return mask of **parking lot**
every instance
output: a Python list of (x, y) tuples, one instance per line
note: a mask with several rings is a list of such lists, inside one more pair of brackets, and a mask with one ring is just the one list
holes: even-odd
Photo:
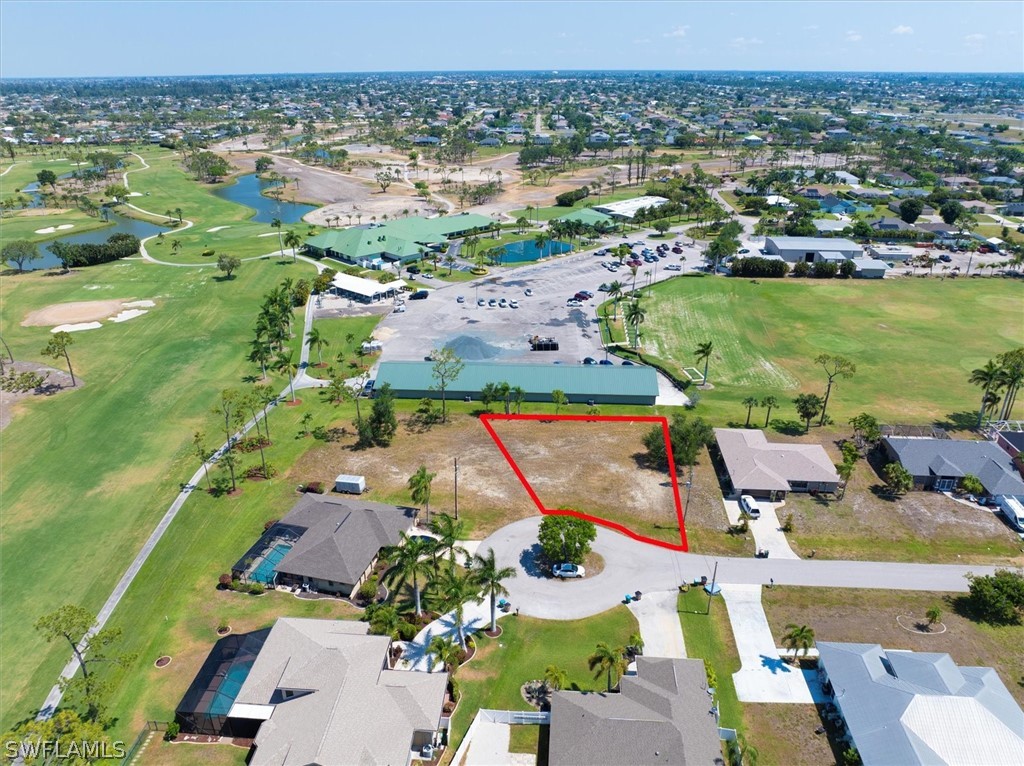
[[(617, 280), (629, 288), (634, 280), (627, 266), (613, 273), (600, 265), (613, 259), (609, 256), (597, 257), (594, 250), (524, 266), (497, 276), (484, 277), (472, 282), (444, 286), (432, 291), (426, 300), (405, 300), (406, 312), (389, 314), (374, 333), (384, 344), (381, 360), (422, 360), (432, 349), (456, 341), (456, 348), (480, 352), (481, 356), (495, 361), (579, 364), (584, 358), (605, 359), (595, 308), (606, 298), (599, 285)], [(636, 288), (680, 274), (664, 267), (676, 263), (686, 271), (696, 267), (700, 261), (699, 250), (683, 244), (683, 255), (671, 253), (655, 263), (642, 263), (636, 274)], [(554, 338), (559, 344), (559, 351), (532, 351), (529, 341), (534, 336)], [(578, 306), (567, 306), (567, 301), (580, 291), (590, 291), (596, 296)], [(487, 306), (487, 300), (518, 300), (518, 308)], [(631, 234), (629, 242), (645, 241), (652, 250), (659, 240)], [(485, 301), (485, 306), (478, 306), (478, 298)]]

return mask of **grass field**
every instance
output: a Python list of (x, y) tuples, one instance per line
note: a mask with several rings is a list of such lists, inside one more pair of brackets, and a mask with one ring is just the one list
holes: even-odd
[(718, 681), (716, 698), (720, 709), (720, 726), (728, 728), (734, 728), (741, 732), (745, 727), (742, 709), (737, 697), (732, 676), (741, 666), (725, 604), (720, 597), (712, 600), (709, 613), (705, 614), (709, 602), (707, 594), (698, 587), (678, 595), (678, 609), (688, 657), (706, 660), (714, 668)]
[[(36, 210), (19, 212), (5, 216), (2, 221), (3, 241), (24, 240), (38, 243), (73, 234), (79, 234), (111, 226), (99, 218), (93, 218), (78, 210), (61, 209), (51, 211), (44, 215), (38, 215)], [(38, 233), (38, 230), (72, 224), (72, 229)]]
[(943, 422), (976, 408), (980, 393), (966, 381), (970, 371), (999, 353), (1024, 343), (1024, 327), (1020, 320), (1018, 284), (1005, 280), (765, 280), (757, 281), (704, 277), (680, 277), (658, 284), (649, 292), (643, 329), (645, 349), (681, 374), (681, 368), (696, 364), (693, 352), (699, 343), (711, 340), (715, 346), (708, 377), (715, 390), (701, 392), (701, 409), (717, 420), (740, 419), (746, 410), (739, 402), (746, 396), (776, 395), (784, 403), (777, 416), (795, 418), (789, 399), (802, 391), (824, 393), (824, 375), (813, 359), (821, 353), (846, 356), (857, 365), (857, 375), (834, 386), (828, 411), (838, 423), (867, 410), (885, 422)]
[(231, 282), (218, 282), (208, 270), (162, 268), (135, 262), (123, 262), (80, 270), (59, 278), (34, 274), (4, 279), (0, 292), (4, 336), (18, 360), (37, 361), (49, 335), (47, 328), (19, 326), (26, 312), (57, 302), (119, 298), (154, 299), (158, 305), (142, 318), (76, 335), (70, 351), (76, 373), (85, 385), (52, 398), (36, 397), (18, 405), (18, 414), (3, 433), (4, 450), (2, 560), (3, 599), (0, 603), (0, 661), (4, 678), (0, 719), (5, 726), (38, 706), (66, 658), (65, 648), (44, 646), (31, 626), (37, 617), (69, 601), (97, 610), (195, 465), (189, 446), (193, 432), (204, 428), (214, 442), (217, 428), (210, 410), (219, 389), (237, 385), (251, 369), (243, 355), (261, 296), (285, 276), (311, 275), (309, 264), (260, 264), (241, 270)]

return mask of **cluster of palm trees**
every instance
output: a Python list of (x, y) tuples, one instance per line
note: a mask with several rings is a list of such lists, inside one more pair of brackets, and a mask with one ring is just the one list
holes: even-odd
[(993, 360), (989, 360), (983, 367), (974, 369), (970, 374), (969, 382), (983, 389), (981, 405), (978, 414), (977, 426), (980, 427), (986, 415), (993, 420), (1009, 420), (1016, 401), (1016, 397), (1024, 378), (1024, 346), (998, 355)]
[(298, 233), (293, 230), (289, 230), (283, 233), (283, 224), (280, 219), (274, 218), (271, 223), (271, 227), (277, 229), (279, 240), (280, 250), (283, 256), (286, 247), (291, 248), (293, 255), (293, 262), (297, 261), (297, 248), (303, 244), (302, 238)]
[(595, 673), (595, 680), (605, 674), (607, 691), (611, 692), (615, 684), (628, 667), (630, 661), (630, 657), (641, 652), (644, 645), (643, 637), (635, 631), (629, 638), (626, 646), (613, 647), (605, 642), (600, 642), (596, 645), (595, 650), (587, 659), (588, 668)]
[(502, 402), (504, 406), (504, 412), (507, 416), (514, 405), (516, 414), (520, 414), (522, 404), (527, 396), (525, 390), (519, 386), (512, 386), (506, 381), (496, 383), (488, 383), (483, 386), (480, 393), (480, 401), (488, 411), (492, 402)]
[(255, 336), (250, 343), (249, 361), (260, 365), (262, 376), (266, 379), (268, 366), (272, 369), (288, 375), (292, 400), (295, 401), (294, 386), (294, 378), (298, 371), (298, 367), (294, 360), (294, 351), (288, 348), (287, 343), (292, 338), (292, 324), (295, 288), (292, 278), (286, 278), (279, 286), (266, 295), (258, 315), (254, 332)]

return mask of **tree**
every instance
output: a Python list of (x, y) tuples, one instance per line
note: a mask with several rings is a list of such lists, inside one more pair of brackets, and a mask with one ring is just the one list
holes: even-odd
[(473, 574), (482, 589), (483, 596), (490, 598), (491, 624), (491, 633), (496, 632), (497, 606), (497, 597), (509, 595), (501, 581), (516, 577), (516, 569), (512, 567), (501, 567), (497, 564), (493, 548), (489, 548), (485, 556), (478, 553), (473, 558)]
[(129, 189), (125, 185), (117, 183), (106, 186), (104, 193), (116, 203), (120, 203), (127, 198), (130, 193)]
[[(701, 418), (683, 413), (675, 413), (669, 422), (669, 441), (671, 445), (673, 460), (678, 465), (695, 465), (699, 451), (713, 441), (713, 431), (710, 425)], [(643, 438), (643, 443), (647, 450), (647, 458), (650, 463), (663, 470), (668, 469), (668, 455), (662, 425), (655, 425)]]
[(607, 296), (613, 300), (614, 314), (613, 319), (617, 318), (618, 307), (619, 301), (623, 294), (624, 289), (624, 285), (616, 279), (608, 285)]
[(817, 394), (801, 394), (792, 400), (795, 407), (800, 418), (805, 421), (805, 432), (809, 432), (810, 422), (822, 412), (823, 401)]
[(968, 574), (969, 586), (968, 606), (975, 619), (992, 624), (1019, 624), (1024, 616), (1024, 573), (1000, 568), (993, 575), (981, 576)]
[(541, 251), (542, 256), (548, 256), (547, 245), (551, 242), (551, 237), (549, 233), (543, 231), (536, 234), (533, 241), (537, 249)]
[(554, 563), (563, 562), (581, 564), (591, 549), (591, 544), (596, 537), (596, 527), (592, 522), (572, 516), (560, 515), (545, 515), (541, 521), (538, 533), (538, 541), (547, 560)]
[(860, 413), (849, 420), (850, 425), (852, 425), (854, 430), (854, 437), (862, 439), (868, 444), (872, 444), (878, 441), (881, 437), (881, 431), (877, 419), (873, 416), (867, 413)]
[(627, 325), (633, 327), (633, 337), (631, 346), (636, 349), (640, 343), (640, 336), (639, 327), (645, 321), (646, 315), (644, 310), (641, 306), (639, 300), (633, 300), (627, 304), (624, 314), (624, 319)]
[(298, 371), (298, 367), (294, 360), (294, 351), (279, 351), (274, 360), (273, 368), (276, 372), (287, 374), (289, 382), (290, 393), (292, 402), (296, 401), (294, 389), (294, 378)]
[[(117, 747), (106, 734), (102, 722), (85, 720), (74, 710), (62, 709), (49, 718), (37, 719), (28, 719), (3, 735), (6, 753), (11, 762), (29, 764), (52, 763), (56, 761), (47, 757), (56, 753), (62, 754), (56, 760), (71, 764), (86, 764), (84, 743), (96, 752), (117, 754)], [(23, 743), (18, 752), (19, 759), (15, 760), (13, 750), (18, 743)], [(76, 753), (82, 754), (82, 758), (66, 756)], [(33, 755), (33, 747), (39, 755)], [(96, 763), (91, 758), (88, 762)]]
[(323, 366), (322, 355), (322, 349), (330, 346), (330, 342), (324, 335), (319, 328), (312, 326), (306, 336), (310, 348), (315, 348), (318, 356), (318, 365)]
[(408, 479), (407, 485), (411, 492), (411, 496), (412, 502), (425, 506), (426, 514), (426, 523), (430, 525), (430, 510), (429, 505), (431, 493), (431, 486), (436, 474), (428, 472), (425, 465), (421, 465), (416, 472)]
[(283, 247), (290, 247), (293, 252), (293, 263), (297, 261), (297, 247), (303, 244), (302, 237), (293, 230), (290, 230), (284, 234), (282, 242)]
[(741, 734), (737, 734), (735, 738), (726, 742), (726, 753), (728, 761), (728, 766), (758, 766), (759, 758), (759, 752), (756, 747), (747, 742), (746, 738)]
[(883, 476), (886, 487), (891, 494), (896, 495), (903, 495), (913, 487), (913, 476), (898, 462), (894, 462), (887, 463), (883, 470)]
[(395, 176), (388, 168), (377, 172), (375, 175), (375, 180), (381, 188), (381, 193), (386, 193), (388, 188), (395, 181)]
[(765, 424), (764, 428), (768, 427), (770, 420), (770, 416), (773, 409), (778, 406), (778, 399), (774, 396), (767, 396), (760, 401), (760, 406), (767, 409)]
[(704, 362), (703, 385), (708, 385), (708, 371), (709, 361), (713, 352), (713, 341), (706, 341), (698, 345), (694, 352), (697, 363)]
[(595, 679), (606, 673), (607, 681), (607, 691), (611, 692), (613, 687), (612, 676), (615, 672), (616, 680), (626, 669), (629, 663), (625, 660), (623, 647), (611, 648), (606, 642), (601, 642), (596, 645), (595, 652), (589, 656), (587, 661), (590, 671), (596, 670)]
[(436, 588), (433, 590), (432, 599), (438, 610), (443, 613), (452, 613), (454, 624), (456, 628), (459, 644), (464, 649), (466, 648), (465, 627), (465, 607), (467, 603), (480, 603), (483, 599), (478, 581), (472, 575), (460, 575), (457, 569), (450, 567), (442, 571), (435, 584)]
[(962, 204), (955, 200), (950, 200), (941, 205), (939, 212), (942, 219), (947, 225), (953, 225), (965, 210)]
[(446, 346), (440, 349), (435, 349), (431, 356), (433, 361), (432, 374), (434, 385), (430, 388), (441, 392), (442, 412), (441, 419), (445, 423), (447, 419), (446, 406), (446, 390), (464, 369), (464, 363), (451, 347)]
[(516, 410), (516, 414), (521, 414), (521, 407), (526, 397), (526, 391), (520, 386), (512, 386), (510, 389), (510, 399)]
[(394, 604), (379, 604), (371, 607), (366, 610), (370, 625), (370, 632), (377, 635), (386, 635), (395, 640), (399, 638), (402, 618)]
[(52, 334), (47, 344), (41, 351), (42, 355), (56, 360), (63, 357), (67, 365), (71, 379), (73, 388), (77, 385), (68, 351), (68, 347), (74, 344), (74, 337), (69, 333), (65, 331), (62, 331)]
[(933, 605), (927, 610), (925, 615), (927, 620), (928, 627), (940, 622), (943, 615), (942, 608), (938, 605)]
[(569, 401), (563, 390), (556, 389), (552, 391), (551, 397), (556, 409), (556, 415), (558, 414), (561, 407), (568, 405)]
[(448, 672), (454, 677), (462, 655), (462, 649), (456, 641), (448, 637), (436, 634), (431, 640), (427, 648), (427, 656), (431, 658), (431, 672), (436, 664), (440, 663), (446, 672)]
[(546, 666), (543, 682), (546, 689), (549, 695), (553, 691), (558, 691), (568, 685), (568, 676), (566, 672), (554, 664)]
[(222, 254), (218, 257), (217, 266), (220, 271), (223, 271), (228, 279), (232, 278), (233, 272), (241, 266), (241, 260), (237, 256), (225, 255)]
[(36, 174), (36, 176), (39, 186), (49, 185), (55, 192), (56, 189), (56, 183), (58, 179), (57, 175), (51, 170), (47, 169), (43, 169)]
[(782, 637), (782, 641), (783, 645), (791, 650), (795, 660), (801, 650), (806, 655), (808, 651), (814, 644), (814, 630), (806, 625), (799, 625), (791, 623), (785, 626), (786, 632)]
[(747, 408), (747, 414), (745, 426), (746, 428), (750, 428), (750, 420), (753, 408), (759, 405), (759, 401), (756, 397), (748, 396), (742, 400), (742, 404)]
[(25, 240), (15, 240), (4, 245), (0, 251), (0, 257), (4, 263), (12, 262), (18, 267), (19, 272), (23, 272), (26, 264), (34, 262), (42, 257), (36, 244)]
[[(372, 443), (378, 446), (388, 446), (393, 438), (398, 426), (394, 408), (394, 398), (390, 384), (386, 383), (376, 389), (370, 415), (367, 421), (367, 435)], [(357, 410), (357, 422), (361, 424)]]
[(491, 405), (498, 399), (497, 388), (497, 383), (489, 382), (482, 387), (479, 395), (480, 401), (483, 406), (485, 411), (490, 412)]
[(80, 665), (82, 675), (65, 683), (65, 688), (73, 690), (80, 695), (86, 708), (85, 720), (94, 722), (101, 721), (104, 709), (104, 698), (110, 691), (110, 684), (96, 677), (97, 667), (107, 662), (125, 668), (134, 661), (134, 655), (127, 654), (111, 655), (108, 650), (121, 639), (122, 631), (118, 628), (108, 628), (98, 629), (93, 615), (81, 606), (66, 604), (56, 610), (38, 619), (34, 626), (47, 643), (61, 639), (66, 640)]
[(959, 488), (961, 492), (977, 496), (984, 494), (984, 486), (978, 477), (970, 474), (967, 474), (960, 479)]
[(282, 227), (283, 225), (281, 219), (275, 218), (270, 223), (271, 227), (277, 229), (279, 240), (280, 251), (283, 255), (285, 248), (283, 240)]
[(653, 227), (659, 234), (663, 235), (667, 233), (671, 227), (671, 224), (666, 219), (660, 219), (655, 221), (652, 225)]
[(430, 523), (430, 528), (437, 536), (436, 554), (440, 556), (447, 552), (450, 566), (454, 566), (457, 554), (467, 554), (466, 550), (458, 544), (458, 540), (466, 538), (465, 523), (446, 513), (437, 513)]
[(420, 578), (426, 579), (432, 571), (428, 557), (435, 542), (422, 537), (409, 537), (405, 532), (401, 532), (399, 545), (386, 548), (383, 553), (384, 557), (391, 565), (383, 577), (385, 582), (391, 589), (400, 588), (411, 582), (414, 597), (415, 615), (422, 615)]
[(827, 378), (827, 388), (821, 408), (819, 426), (823, 426), (830, 395), (834, 382), (837, 377), (848, 379), (856, 373), (856, 366), (845, 357), (826, 354), (821, 354), (815, 358), (815, 363), (823, 367)]
[(905, 223), (912, 224), (919, 218), (922, 213), (925, 204), (919, 198), (909, 198), (903, 200), (899, 206), (899, 216)]
[(205, 435), (200, 431), (196, 431), (193, 437), (193, 452), (200, 461), (204, 471), (207, 483), (208, 490), (212, 488), (209, 476), (209, 468), (208, 461), (211, 455), (210, 451), (205, 444)]

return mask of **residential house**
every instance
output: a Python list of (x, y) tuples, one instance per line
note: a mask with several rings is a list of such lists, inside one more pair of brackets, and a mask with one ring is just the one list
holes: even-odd
[(851, 222), (824, 218), (815, 218), (812, 222), (817, 232), (823, 234), (837, 234), (852, 226)]
[(956, 189), (975, 186), (979, 183), (970, 177), (962, 176), (948, 176), (940, 178), (940, 184), (943, 186)]
[(899, 463), (913, 476), (915, 488), (925, 490), (954, 491), (965, 476), (971, 475), (979, 479), (986, 495), (995, 498), (1006, 496), (1024, 498), (1024, 482), (1011, 457), (993, 442), (945, 439), (901, 437), (884, 436), (882, 442), (888, 458)]
[(749, 494), (770, 497), (774, 500), (784, 498), (788, 492), (832, 493), (837, 490), (840, 479), (830, 458), (823, 448), (818, 444), (768, 443), (764, 431), (757, 429), (734, 429), (718, 428), (714, 431), (719, 452), (728, 474), (731, 486), (736, 494)]
[(831, 193), (824, 187), (809, 186), (799, 190), (798, 194), (807, 199), (814, 200), (821, 200)]
[(232, 568), (233, 577), (287, 587), (300, 587), (304, 590), (350, 596), (366, 580), (376, 563), (382, 549), (399, 543), (403, 532), (410, 532), (418, 513), (418, 509), (394, 506), (358, 499), (343, 499), (307, 492), (293, 507), (286, 516), (269, 528), (260, 539)]
[(611, 136), (607, 133), (603, 131), (595, 131), (588, 136), (587, 143), (596, 145), (605, 144), (611, 140)]
[(636, 674), (622, 676), (618, 693), (559, 691), (552, 694), (547, 764), (551, 766), (660, 766), (711, 766), (722, 763), (721, 743), (717, 724), (708, 692), (704, 660), (656, 658), (641, 656), (636, 659)]
[(948, 654), (887, 650), (876, 644), (818, 642), (819, 672), (825, 689), (841, 716), (846, 733), (865, 766), (1016, 766), (1024, 761), (1024, 713), (993, 668), (958, 666)]
[(427, 135), (419, 135), (412, 138), (412, 144), (419, 146), (438, 146), (441, 142), (438, 137)]
[(915, 229), (914, 225), (907, 223), (899, 218), (883, 217), (876, 220), (869, 222), (870, 227), (877, 231), (906, 231)]
[(924, 198), (929, 196), (931, 192), (927, 189), (912, 187), (895, 188), (891, 194), (898, 199), (915, 198)]
[(833, 256), (837, 254), (845, 258), (853, 258), (863, 255), (863, 248), (856, 243), (846, 239), (803, 237), (770, 236), (765, 239), (765, 254), (780, 256), (788, 262), (793, 263), (802, 261), (812, 263), (824, 260), (834, 260)]
[[(832, 193), (828, 194), (819, 201), (820, 208), (825, 212), (833, 214), (840, 214), (849, 215), (864, 207), (857, 204), (852, 201), (843, 199)], [(872, 209), (869, 205), (867, 209)]]
[(1015, 186), (1021, 183), (1021, 182), (1014, 178), (1006, 176), (992, 175), (979, 179), (979, 183), (983, 185), (994, 185)]
[(750, 134), (743, 138), (741, 142), (744, 146), (753, 147), (761, 147), (764, 143), (764, 139), (754, 134)]
[(889, 192), (884, 190), (872, 188), (862, 188), (850, 190), (849, 194), (863, 200), (874, 200), (879, 201), (888, 199), (891, 196)]
[(893, 171), (882, 173), (877, 175), (877, 181), (891, 186), (910, 186), (916, 183), (917, 179), (903, 171)]
[(1014, 202), (1003, 206), (1000, 208), (1000, 212), (1004, 215), (1019, 216), (1024, 216), (1024, 202)]

